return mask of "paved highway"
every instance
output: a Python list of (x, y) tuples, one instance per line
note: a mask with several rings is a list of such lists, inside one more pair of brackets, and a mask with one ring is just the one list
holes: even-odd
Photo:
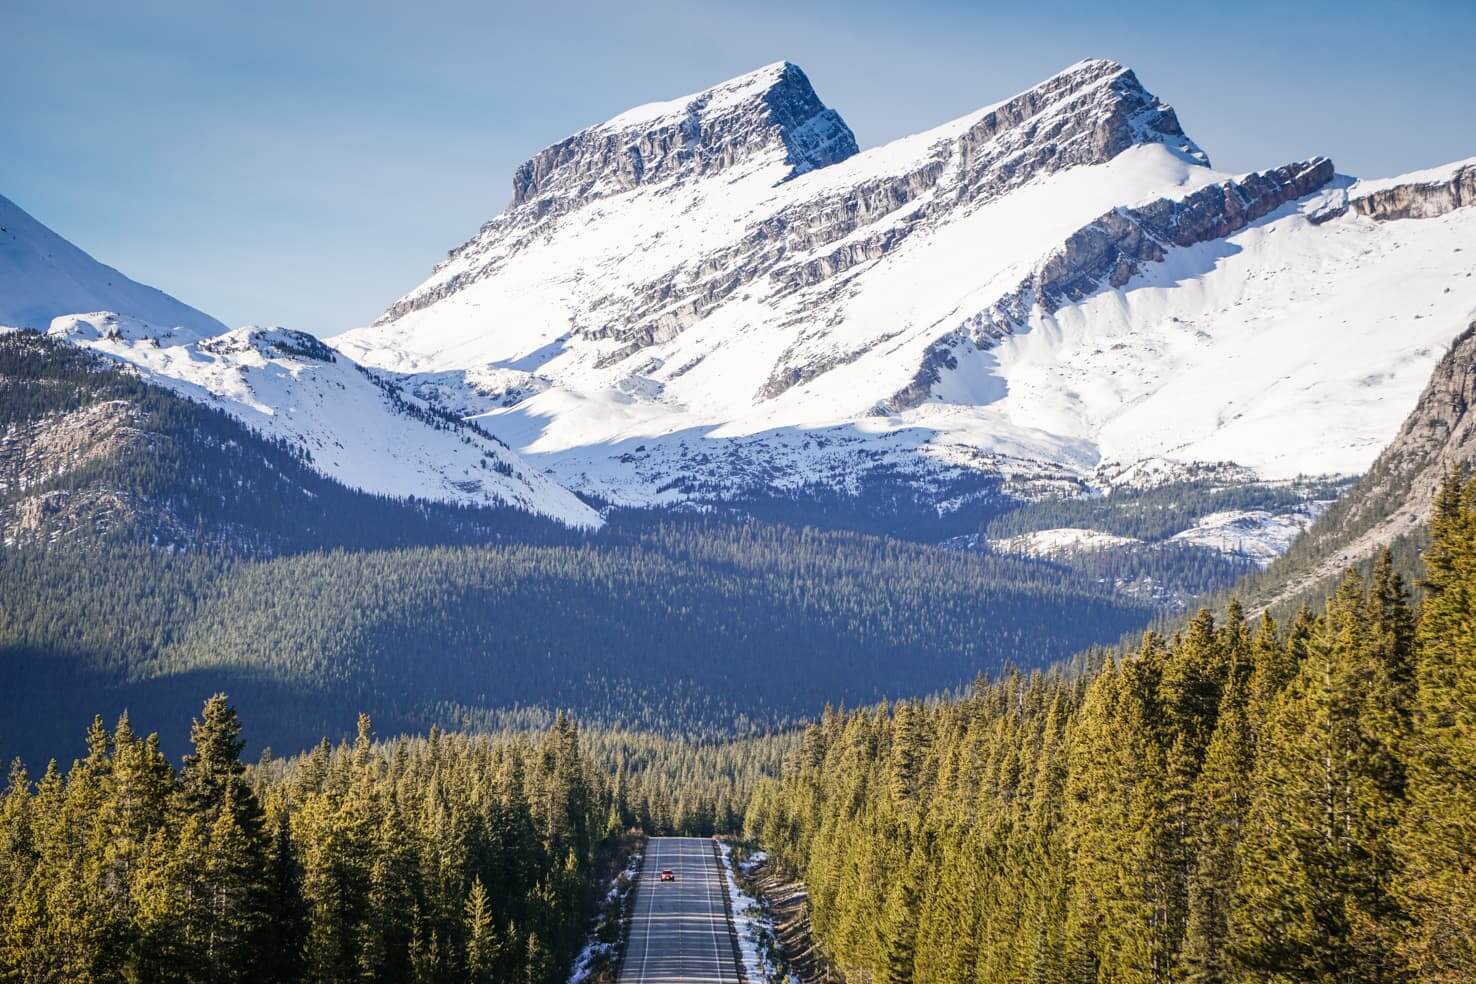
[[(739, 984), (734, 948), (723, 905), (724, 883), (712, 840), (704, 838), (652, 838), (648, 842), (637, 890), (627, 949), (619, 977), (619, 984)], [(660, 882), (658, 873), (669, 868), (676, 874), (675, 882)]]

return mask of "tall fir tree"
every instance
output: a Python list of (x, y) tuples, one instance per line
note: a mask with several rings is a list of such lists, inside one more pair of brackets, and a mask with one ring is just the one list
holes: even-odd
[(1415, 920), (1400, 947), (1421, 980), (1446, 984), (1476, 980), (1476, 795), (1476, 481), (1463, 488), (1449, 475), (1437, 498), (1431, 528), (1431, 545), (1426, 557), (1425, 598), (1418, 621), (1417, 698), (1407, 754), (1409, 806), (1398, 834), (1400, 870), (1396, 890)]

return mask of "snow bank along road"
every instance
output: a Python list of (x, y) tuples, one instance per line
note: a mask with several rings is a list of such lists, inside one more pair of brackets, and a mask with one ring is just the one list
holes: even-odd
[[(695, 984), (737, 984), (740, 980), (735, 960), (735, 949), (724, 907), (724, 884), (711, 839), (666, 837), (649, 839), (645, 854), (626, 951), (619, 978), (620, 984), (672, 984), (679, 981)], [(661, 882), (658, 875), (667, 868), (677, 876), (673, 882)]]

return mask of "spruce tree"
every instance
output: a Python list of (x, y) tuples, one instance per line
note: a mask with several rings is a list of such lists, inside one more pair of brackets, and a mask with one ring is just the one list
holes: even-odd
[(1215, 730), (1194, 790), (1194, 866), (1188, 886), (1188, 920), (1179, 976), (1190, 984), (1229, 984), (1236, 979), (1236, 968), (1229, 951), (1230, 937), (1229, 915), (1238, 880), (1238, 851), (1250, 798), (1250, 773), (1253, 762), (1253, 746), (1247, 713), (1249, 680), (1241, 673), (1232, 673), (1230, 685), (1223, 696)]
[(1443, 984), (1476, 980), (1476, 826), (1476, 482), (1463, 489), (1449, 476), (1436, 500), (1426, 561), (1425, 597), (1418, 623), (1417, 697), (1408, 754), (1408, 808), (1397, 837), (1402, 868), (1397, 881), (1397, 892), (1413, 917), (1413, 925), (1400, 946), (1420, 979)]
[(466, 948), (465, 965), (469, 984), (491, 984), (498, 957), (496, 929), (487, 893), (479, 876), (474, 878), (465, 906), (465, 922)]
[(1388, 889), (1392, 874), (1391, 835), (1401, 804), (1389, 784), (1391, 761), (1374, 708), (1389, 704), (1394, 695), (1380, 688), (1377, 653), (1370, 650), (1366, 598), (1361, 580), (1351, 572), (1343, 580), (1312, 635), (1298, 678), (1277, 699), (1270, 726), (1260, 746), (1235, 905), (1231, 918), (1235, 954), (1249, 972), (1279, 978), (1393, 983), (1404, 977), (1391, 945), (1403, 918)]

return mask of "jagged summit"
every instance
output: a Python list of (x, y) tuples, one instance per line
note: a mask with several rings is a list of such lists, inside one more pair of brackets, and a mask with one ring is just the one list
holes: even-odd
[(1146, 89), (1132, 69), (1112, 59), (1083, 59), (1008, 100), (979, 110), (964, 119), (972, 133), (982, 127), (993, 133), (1005, 126), (1019, 126), (1035, 116), (1071, 120), (1073, 129), (1090, 138), (1095, 157), (1105, 161), (1133, 145), (1156, 143), (1169, 147), (1192, 164), (1209, 165), (1207, 154), (1184, 133), (1173, 107)]
[[(633, 300), (617, 290), (594, 325), (570, 308), (556, 319), (575, 331), (620, 340), (626, 356), (686, 328), (695, 317), (761, 276), (785, 290), (813, 286), (897, 248), (911, 235), (961, 210), (975, 210), (1011, 191), (1073, 168), (1106, 164), (1132, 148), (1157, 147), (1176, 158), (1167, 169), (1208, 168), (1206, 155), (1184, 133), (1172, 108), (1145, 89), (1131, 70), (1106, 59), (1079, 62), (1023, 92), (932, 129), (860, 152), (846, 124), (820, 101), (802, 70), (782, 61), (692, 95), (638, 107), (550, 146), (517, 170), (512, 204), (451, 253), (426, 282), (391, 305), (374, 323), (379, 329), (456, 297), (482, 307), (468, 292), (549, 236), (577, 236), (581, 253), (592, 246), (612, 263), (652, 268), (657, 276), (638, 284)], [(761, 390), (770, 397), (810, 375), (805, 367), (780, 366)], [(718, 229), (732, 229), (744, 242), (705, 256), (723, 236)], [(532, 290), (563, 308), (562, 289), (518, 288), (526, 299)]]
[[(1267, 477), (1361, 470), (1396, 423), (1387, 410), (1412, 400), (1450, 323), (1467, 323), (1469, 254), (1456, 249), (1476, 218), (1460, 167), (1367, 188), (1336, 181), (1331, 161), (1319, 157), (1242, 174), (1217, 173), (1171, 107), (1120, 62), (1094, 57), (956, 120), (862, 151), (794, 65), (780, 62), (694, 95), (625, 112), (540, 154), (521, 173), (518, 199), (374, 323), (333, 340), (348, 357), (408, 376), (411, 391), (451, 412), (478, 417), (571, 486), (608, 502), (643, 506), (822, 487), (859, 495), (869, 473), (899, 474), (950, 510), (971, 495), (944, 473), (1009, 476), (1010, 482), (1092, 481), (1100, 468), (1161, 459), (1183, 466), (1230, 461)], [(1389, 330), (1408, 310), (1406, 279), (1427, 285), (1407, 332)], [(1316, 425), (1286, 435), (1284, 419), (1333, 420), (1331, 440)], [(1420, 216), (1419, 229), (1392, 220)]]
[(689, 96), (640, 106), (582, 131), (546, 149), (519, 167), (514, 174), (512, 208), (550, 196), (598, 197), (686, 174), (713, 174), (750, 161), (787, 164), (789, 177), (846, 159), (858, 151), (854, 136), (839, 115), (820, 101), (803, 70), (790, 62), (778, 62)]

